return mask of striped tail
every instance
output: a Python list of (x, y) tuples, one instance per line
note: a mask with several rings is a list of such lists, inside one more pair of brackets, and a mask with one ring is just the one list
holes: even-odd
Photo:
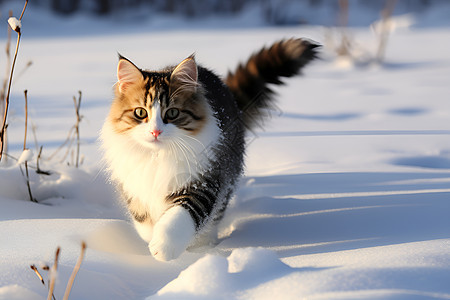
[(319, 45), (307, 40), (301, 39), (290, 39), (278, 41), (269, 48), (264, 48), (251, 56), (245, 65), (240, 64), (234, 73), (229, 72), (225, 82), (232, 92), (236, 100), (238, 106), (243, 113), (243, 121), (245, 125), (249, 129), (261, 124), (267, 114), (267, 109), (273, 108), (274, 93), (268, 85), (273, 84), (279, 85), (283, 83), (280, 77), (290, 77), (299, 74), (304, 66), (317, 57), (317, 53), (316, 49)]

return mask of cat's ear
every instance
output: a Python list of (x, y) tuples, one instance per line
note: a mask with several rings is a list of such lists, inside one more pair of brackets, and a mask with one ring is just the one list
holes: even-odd
[(191, 55), (176, 66), (171, 75), (170, 81), (172, 83), (184, 85), (187, 88), (193, 89), (194, 92), (198, 85), (198, 72), (197, 65), (195, 61), (194, 55)]
[(121, 56), (120, 55), (119, 62), (117, 68), (118, 88), (120, 93), (123, 93), (126, 89), (127, 87), (136, 82), (143, 79), (143, 76), (141, 71), (131, 62), (125, 58)]

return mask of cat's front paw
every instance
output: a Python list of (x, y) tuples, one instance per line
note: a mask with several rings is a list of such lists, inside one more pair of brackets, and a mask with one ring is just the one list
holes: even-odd
[(189, 213), (183, 207), (175, 207), (168, 210), (154, 226), (152, 239), (149, 244), (149, 248), (152, 255), (159, 261), (169, 261), (178, 258), (186, 249), (192, 241), (195, 235), (195, 228), (194, 223)]
[(162, 239), (154, 239), (149, 243), (149, 249), (152, 255), (156, 260), (161, 261), (169, 261), (177, 258), (183, 253), (187, 246), (183, 248), (183, 245), (178, 245), (168, 238)]

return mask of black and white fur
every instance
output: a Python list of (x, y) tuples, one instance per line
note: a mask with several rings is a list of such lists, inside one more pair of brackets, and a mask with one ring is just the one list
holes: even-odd
[[(101, 135), (105, 157), (111, 176), (121, 193), (140, 236), (149, 243), (150, 252), (156, 259), (164, 261), (175, 259), (203, 233), (220, 220), (233, 193), (244, 168), (245, 132), (259, 124), (265, 110), (271, 106), (273, 94), (267, 84), (282, 84), (280, 77), (289, 77), (299, 73), (304, 66), (316, 57), (316, 44), (302, 39), (290, 39), (281, 41), (254, 54), (245, 65), (240, 65), (236, 71), (223, 80), (209, 70), (198, 65), (193, 57), (188, 58), (178, 65), (158, 72), (140, 70), (122, 56), (119, 62), (116, 96), (110, 114), (104, 125)], [(176, 97), (189, 97), (191, 108), (186, 110), (182, 120), (167, 121), (165, 114), (175, 102), (183, 100)], [(131, 102), (135, 100), (148, 111), (148, 119), (139, 122), (124, 118), (127, 107), (125, 102)], [(154, 131), (163, 132), (155, 137)], [(125, 112), (120, 112), (123, 104)], [(202, 124), (194, 128), (192, 124)], [(202, 113), (196, 116), (197, 110)]]

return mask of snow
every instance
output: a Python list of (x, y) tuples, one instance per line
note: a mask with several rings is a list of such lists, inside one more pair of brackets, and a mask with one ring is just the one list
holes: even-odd
[(24, 149), (17, 162), (17, 164), (21, 164), (27, 161), (30, 161), (33, 157), (33, 152), (29, 149)]
[(22, 26), (21, 21), (14, 17), (10, 17), (8, 20), (8, 23), (12, 29), (13, 30), (19, 32)]
[[(150, 255), (147, 244), (139, 238), (104, 173), (97, 139), (108, 110), (116, 77), (117, 52), (124, 54), (138, 65), (154, 69), (176, 63), (195, 51), (198, 62), (222, 74), (262, 46), (284, 37), (304, 36), (325, 44), (322, 27), (300, 27), (228, 29), (174, 28), (162, 31), (142, 28), (133, 32), (134, 25), (121, 23), (112, 27), (108, 20), (95, 20), (102, 31), (84, 36), (85, 16), (74, 17), (68, 21), (48, 16), (30, 6), (23, 20), (23, 33), (11, 97), (8, 132), (9, 140), (8, 155), (20, 157), (23, 149), (23, 89), (28, 90), (30, 124), (35, 126), (37, 146), (44, 145), (40, 168), (51, 175), (35, 174), (36, 161), (29, 160), (31, 191), (40, 204), (29, 202), (25, 178), (16, 160), (8, 156), (0, 168), (0, 299), (46, 299), (47, 291), (29, 266), (35, 264), (46, 280), (50, 276), (41, 266), (52, 265), (56, 248), (61, 247), (55, 294), (60, 299), (80, 253), (82, 240), (89, 245), (69, 299), (446, 299), (450, 299), (450, 112), (448, 76), (450, 72), (450, 28), (428, 26), (400, 27), (390, 34), (385, 63), (379, 65), (350, 61), (346, 68), (340, 68), (330, 50), (324, 46), (322, 58), (307, 68), (303, 77), (289, 79), (286, 85), (278, 88), (278, 109), (263, 129), (250, 134), (246, 173), (219, 229), (219, 244), (215, 247), (194, 250), (169, 263), (159, 262)], [(72, 97), (82, 90), (81, 153), (85, 159), (79, 169), (74, 167), (72, 149), (65, 158), (66, 146), (53, 157), (49, 158), (65, 140), (76, 120)], [(351, 28), (351, 35), (369, 57), (375, 53), (375, 39), (370, 28)], [(42, 28), (73, 28), (66, 36), (63, 30), (41, 31), (31, 25), (40, 22)], [(28, 147), (34, 148), (34, 138), (29, 129)], [(34, 64), (23, 72), (30, 59)], [(1, 39), (0, 50), (7, 40)]]

